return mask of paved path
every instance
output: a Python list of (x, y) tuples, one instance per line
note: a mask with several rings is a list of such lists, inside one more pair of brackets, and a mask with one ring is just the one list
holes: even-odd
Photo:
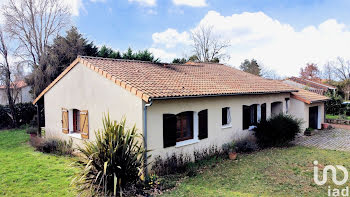
[(350, 130), (335, 128), (336, 129), (327, 130), (323, 130), (315, 131), (313, 135), (311, 136), (299, 136), (295, 139), (294, 144), (299, 145), (318, 148), (323, 149), (339, 150), (346, 151), (350, 151)]

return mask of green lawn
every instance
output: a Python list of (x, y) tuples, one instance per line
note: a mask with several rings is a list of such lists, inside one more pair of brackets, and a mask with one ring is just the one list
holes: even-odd
[[(241, 155), (237, 161), (225, 160), (195, 176), (191, 178), (187, 177), (172, 191), (164, 193), (164, 196), (327, 196), (328, 186), (335, 187), (331, 182), (330, 173), (327, 184), (323, 186), (316, 185), (313, 180), (313, 161), (318, 160), (321, 165), (336, 164), (343, 165), (350, 170), (350, 153), (346, 152), (325, 150), (319, 150), (314, 148), (296, 147), (282, 149), (270, 149), (247, 155)], [(342, 176), (337, 179), (341, 180)]]
[[(336, 115), (326, 114), (326, 119), (342, 119), (338, 116), (340, 115)], [(350, 116), (345, 117), (348, 119), (346, 120), (350, 120)]]
[(0, 196), (76, 196), (76, 192), (70, 185), (72, 178), (78, 169), (71, 167), (74, 158), (45, 154), (34, 151), (32, 147), (28, 144), (29, 136), (22, 130), (11, 130), (9, 131), (0, 131)]
[[(246, 155), (240, 155), (237, 161), (223, 160), (215, 164), (210, 164), (193, 177), (187, 177), (180, 181), (179, 185), (171, 191), (165, 193), (164, 196), (327, 196), (327, 190), (328, 186), (334, 187), (329, 176), (327, 184), (323, 186), (317, 186), (313, 181), (313, 161), (317, 159), (322, 166), (333, 164), (343, 165), (350, 170), (350, 153), (346, 152), (325, 150), (320, 150), (313, 148), (295, 147), (280, 149), (270, 149)], [(29, 136), (22, 130), (14, 130), (10, 131), (0, 131), (0, 196), (77, 196), (75, 189), (70, 184), (72, 178), (79, 170), (71, 166), (74, 158), (45, 154), (35, 151), (27, 143)]]

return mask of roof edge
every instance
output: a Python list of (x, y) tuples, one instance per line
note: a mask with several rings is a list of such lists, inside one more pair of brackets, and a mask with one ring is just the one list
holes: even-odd
[(307, 104), (311, 104), (312, 102), (305, 99), (301, 97), (291, 94), (291, 98), (293, 98), (301, 101)]
[(117, 85), (132, 93), (146, 102), (149, 102), (150, 98), (151, 97), (135, 88), (125, 82), (120, 80), (103, 70), (99, 68), (94, 66), (89, 62), (85, 60), (80, 56), (78, 56), (58, 77), (46, 87), (32, 103), (35, 104), (62, 78), (74, 67), (79, 63), (80, 63), (94, 71), (106, 78), (112, 81)]
[(277, 94), (288, 93), (299, 92), (296, 90), (288, 90), (290, 91), (285, 91), (267, 92), (262, 92), (248, 93), (250, 92), (244, 93), (236, 93), (220, 94), (216, 94), (198, 95), (181, 96), (163, 97), (153, 97), (152, 100), (165, 100), (176, 99), (193, 98), (201, 98), (212, 97), (229, 96), (249, 95), (256, 95), (273, 94)]

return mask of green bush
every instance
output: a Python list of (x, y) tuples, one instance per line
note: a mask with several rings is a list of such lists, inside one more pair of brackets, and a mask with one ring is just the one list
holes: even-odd
[(119, 122), (115, 121), (111, 121), (108, 114), (108, 116), (103, 118), (103, 123), (104, 129), (96, 132), (96, 141), (86, 141), (83, 147), (77, 148), (81, 151), (82, 155), (79, 162), (86, 166), (83, 172), (76, 177), (73, 182), (78, 188), (79, 192), (91, 192), (91, 195), (113, 195), (116, 188), (121, 188), (127, 185), (127, 184), (137, 182), (140, 178), (144, 165), (143, 166), (145, 152), (142, 141), (143, 139), (142, 135), (138, 133), (135, 126), (130, 129), (125, 126), (126, 122), (124, 118)]
[(328, 114), (337, 115), (344, 114), (344, 113), (346, 110), (346, 106), (343, 105), (343, 99), (340, 95), (331, 93), (332, 92), (329, 92), (325, 95), (327, 96), (331, 99), (326, 102), (326, 113)]
[(262, 148), (269, 147), (279, 146), (283, 146), (294, 140), (296, 135), (300, 132), (301, 127), (300, 127), (302, 122), (300, 120), (293, 117), (289, 115), (280, 114), (280, 115), (275, 116), (266, 121), (263, 121), (257, 125), (257, 126), (254, 130), (254, 134), (257, 140), (258, 145)]
[[(31, 122), (36, 114), (36, 110), (35, 106), (31, 103), (20, 103), (15, 105), (16, 112), (17, 126), (21, 126), (27, 124), (31, 124)], [(4, 106), (0, 105), (0, 129), (7, 128), (11, 128), (13, 127), (12, 123), (13, 125), (12, 119), (10, 115), (10, 109), (8, 105)]]

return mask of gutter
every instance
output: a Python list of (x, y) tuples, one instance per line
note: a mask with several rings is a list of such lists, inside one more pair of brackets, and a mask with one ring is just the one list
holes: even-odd
[(192, 98), (201, 98), (212, 97), (229, 96), (247, 95), (259, 95), (274, 94), (287, 93), (298, 92), (298, 90), (290, 90), (286, 91), (272, 92), (268, 92), (244, 93), (239, 93), (221, 94), (203, 95), (197, 95), (181, 96), (165, 97), (151, 98), (154, 100), (164, 100), (175, 99)]
[(144, 170), (145, 174), (145, 177), (148, 177), (147, 162), (147, 156), (148, 158), (147, 151), (148, 151), (147, 148), (147, 108), (151, 106), (153, 103), (154, 102), (150, 99), (149, 98), (149, 103), (145, 104), (144, 107), (143, 112), (144, 112), (143, 129), (144, 145), (145, 152), (144, 155), (144, 163), (145, 169), (144, 168), (145, 172)]

